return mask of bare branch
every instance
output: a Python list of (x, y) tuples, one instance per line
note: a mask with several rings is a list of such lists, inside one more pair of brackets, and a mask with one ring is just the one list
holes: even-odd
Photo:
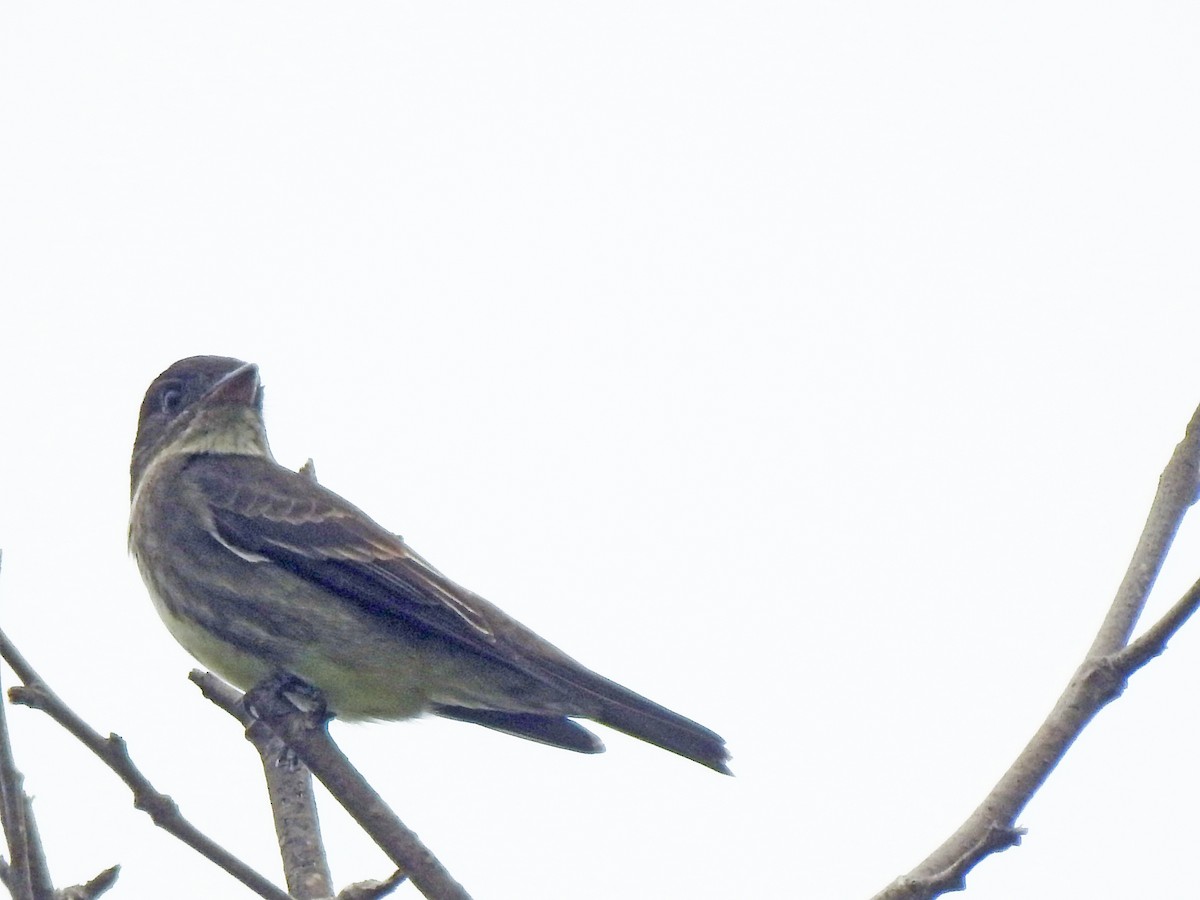
[(12, 863), (5, 873), (4, 881), (16, 900), (50, 898), (55, 893), (33, 811), (31, 797), (23, 790), (24, 778), (16, 765), (4, 705), (0, 702), (0, 814), (3, 818), (4, 831)]
[(285, 743), (266, 728), (256, 724), (246, 732), (260, 753), (289, 893), (300, 900), (322, 900), (333, 895), (332, 880), (318, 822), (316, 804), (311, 775), (307, 767), (290, 752)]
[(3, 876), (3, 881), (15, 900), (34, 900), (35, 896), (46, 896), (45, 892), (35, 895), (33, 887), (33, 880), (30, 837), (27, 825), (27, 796), (23, 790), (24, 777), (16, 767), (12, 751), (3, 704), (0, 704), (0, 799), (5, 837), (12, 864), (6, 866)]
[(949, 891), (963, 890), (965, 875), (986, 856), (1018, 843), (1022, 831), (1015, 826), (1016, 818), (1085, 727), (1103, 707), (1120, 695), (1130, 674), (1163, 650), (1166, 642), (1200, 605), (1200, 581), (1132, 645), (1129, 640), (1185, 513), (1195, 501), (1200, 484), (1200, 411), (1198, 407), (1163, 473), (1146, 523), (1122, 583), (1088, 653), (1045, 721), (997, 784), (961, 827), (920, 865), (875, 896), (875, 900), (928, 900)]
[[(20, 795), (23, 811), (23, 824), (26, 834), (28, 859), (27, 864), (34, 898), (50, 897), (55, 894), (50, 873), (33, 808), (32, 797), (21, 789)], [(4, 706), (0, 702), (0, 710)]]
[(120, 866), (113, 866), (103, 871), (85, 884), (67, 888), (55, 894), (55, 900), (93, 900), (114, 886), (120, 870)]
[(106, 739), (84, 722), (51, 690), (24, 659), (4, 633), (0, 630), (0, 654), (26, 685), (10, 689), (9, 696), (12, 701), (43, 711), (86, 746), (123, 780), (133, 792), (135, 807), (148, 813), (155, 823), (219, 866), (260, 896), (272, 900), (291, 900), (288, 895), (205, 835), (183, 817), (172, 799), (156, 790), (130, 759), (124, 740), (119, 736), (111, 733)]
[(1200, 484), (1200, 406), (1188, 423), (1183, 440), (1177, 445), (1159, 480), (1158, 488), (1137, 546), (1113, 603), (1087, 655), (1093, 658), (1110, 654), (1126, 647), (1185, 513), (1196, 500)]
[(336, 900), (377, 900), (391, 893), (400, 885), (408, 879), (403, 872), (398, 870), (387, 881), (366, 881), (351, 885), (346, 888), (338, 894)]
[[(437, 900), (471, 900), (464, 888), (458, 884), (440, 862), (398, 818), (334, 744), (328, 733), (327, 720), (323, 708), (312, 712), (301, 710), (284, 695), (289, 692), (312, 697), (319, 696), (312, 687), (290, 676), (277, 676), (266, 680), (246, 694), (244, 704), (297, 754), (338, 801), (425, 896)], [(206, 686), (214, 676), (194, 670), (191, 678), (208, 694)]]
[(242, 693), (211, 675), (201, 683), (192, 672), (192, 679), (198, 683), (207, 697), (246, 726), (246, 735), (261, 757), (289, 893), (299, 900), (316, 900), (333, 896), (332, 880), (320, 832), (311, 775), (308, 769), (271, 730), (250, 715), (242, 705)]
[[(3, 881), (15, 900), (27, 900), (48, 896), (49, 876), (45, 874), (46, 864), (40, 846), (35, 851), (29, 830), (32, 817), (26, 815), (29, 811), (28, 797), (23, 790), (23, 774), (17, 769), (7, 723), (6, 711), (0, 702), (0, 813), (12, 865), (6, 865), (3, 875)], [(35, 895), (35, 883), (39, 890)]]
[(1200, 605), (1200, 581), (1197, 581), (1167, 612), (1163, 617), (1138, 638), (1112, 657), (1115, 665), (1130, 674), (1165, 650), (1167, 642), (1190, 617)]

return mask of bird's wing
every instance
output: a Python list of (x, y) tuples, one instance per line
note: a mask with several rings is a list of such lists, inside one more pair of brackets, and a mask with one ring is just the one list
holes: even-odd
[[(218, 461), (199, 455), (188, 465), (187, 480), (207, 498), (213, 537), (242, 558), (277, 564), (372, 612), (458, 644), (558, 690), (579, 709), (566, 715), (585, 715), (726, 773), (728, 755), (722, 739), (711, 731), (586, 668), (473, 593), (449, 580), (392, 534), (343, 499), (306, 477), (260, 457), (226, 456)], [(586, 752), (596, 752), (602, 747), (594, 736), (560, 716), (521, 715), (446, 707), (434, 711), (541, 741)]]
[(274, 562), (320, 584), (344, 598), (384, 616), (403, 619), (411, 625), (468, 646), (480, 653), (511, 665), (515, 662), (497, 640), (502, 614), (468, 590), (449, 580), (407, 546), (403, 539), (387, 531), (347, 501), (308, 478), (260, 457), (224, 456), (217, 465), (211, 457), (198, 456), (188, 468), (188, 481), (203, 493), (211, 512), (213, 537), (243, 558)]

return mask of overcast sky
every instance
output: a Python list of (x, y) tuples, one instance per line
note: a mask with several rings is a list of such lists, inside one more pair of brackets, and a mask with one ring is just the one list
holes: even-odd
[[(0, 623), (54, 688), (100, 731), (124, 734), (136, 761), (197, 825), (278, 881), (278, 862), (255, 753), (185, 679), (192, 662), (159, 623), (125, 549), (129, 453), (142, 394), (177, 357), (214, 352), (260, 363), (273, 450), (290, 467), (314, 457), (321, 480), (407, 539), (423, 555), (595, 669), (723, 733), (734, 755), (732, 780), (610, 731), (606, 755), (586, 758), (449, 721), (334, 726), (334, 735), (386, 799), (477, 898), (868, 897), (921, 859), (973, 809), (1047, 712), (1090, 642), (1125, 568), (1161, 470), (1200, 397), (1199, 11), (1188, 4), (176, 3), (0, 5)], [(1022, 817), (1025, 845), (986, 862), (968, 880), (972, 899), (1179, 896), (1193, 892), (1200, 771), (1200, 623), (1192, 623), (1091, 726)], [(57, 883), (77, 883), (116, 861), (125, 866), (113, 898), (242, 896), (236, 884), (137, 814), (120, 782), (41, 714), (16, 708), (9, 719)], [(331, 803), (322, 806), (337, 884), (389, 874), (388, 863)], [(1200, 528), (1189, 525), (1154, 595), (1161, 611), (1200, 571)]]

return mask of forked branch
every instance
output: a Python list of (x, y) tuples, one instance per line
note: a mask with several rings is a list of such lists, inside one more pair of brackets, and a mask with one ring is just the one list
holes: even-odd
[(1104, 706), (1121, 694), (1130, 675), (1163, 650), (1169, 640), (1200, 605), (1200, 580), (1157, 622), (1131, 644), (1130, 639), (1183, 518), (1196, 499), (1200, 483), (1200, 411), (1198, 407), (1163, 473), (1144, 528), (1122, 583), (1090, 649), (1045, 721), (997, 784), (959, 829), (922, 863), (878, 894), (873, 900), (925, 900), (964, 888), (965, 875), (986, 856), (1018, 843), (1022, 832), (1015, 820), (1084, 728)]

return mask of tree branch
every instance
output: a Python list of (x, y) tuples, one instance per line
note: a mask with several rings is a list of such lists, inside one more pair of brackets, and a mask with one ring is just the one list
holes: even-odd
[(1184, 438), (1176, 447), (1159, 480), (1158, 487), (1139, 541), (1113, 603), (1087, 655), (1092, 658), (1114, 653), (1126, 646), (1185, 514), (1196, 500), (1200, 484), (1200, 406), (1187, 425)]
[(23, 789), (24, 779), (16, 765), (4, 706), (0, 703), (0, 812), (11, 863), (5, 869), (3, 880), (15, 900), (39, 900), (52, 894), (53, 887), (33, 816), (29, 798)]
[[(309, 769), (291, 753), (278, 737), (244, 709), (241, 692), (210, 675), (200, 686), (206, 697), (241, 722), (246, 729), (246, 736), (259, 753), (262, 762), (289, 892), (299, 900), (314, 900), (333, 897), (332, 881), (320, 831)], [(191, 678), (195, 682), (197, 673), (193, 671)]]
[(1197, 408), (1163, 473), (1140, 539), (1119, 589), (1089, 651), (1045, 721), (993, 789), (959, 829), (917, 867), (877, 894), (874, 900), (928, 900), (949, 891), (963, 890), (965, 875), (986, 856), (1018, 843), (1023, 832), (1014, 825), (1017, 817), (1092, 718), (1122, 692), (1129, 676), (1164, 649), (1166, 642), (1200, 605), (1200, 580), (1175, 605), (1136, 642), (1128, 643), (1185, 513), (1196, 500), (1200, 482), (1200, 408)]
[(114, 886), (120, 870), (120, 866), (113, 866), (105, 870), (83, 885), (73, 886), (58, 892), (55, 896), (55, 900), (93, 900)]
[(4, 633), (0, 630), (0, 654), (26, 686), (10, 688), (9, 697), (14, 702), (43, 711), (86, 746), (123, 780), (133, 793), (135, 807), (148, 813), (156, 824), (219, 866), (260, 896), (269, 900), (291, 900), (288, 895), (198, 830), (181, 815), (174, 801), (168, 796), (159, 792), (136, 767), (129, 756), (124, 740), (114, 733), (104, 738), (81, 719), (52, 691), (24, 659)]
[[(424, 896), (438, 900), (471, 900), (464, 888), (458, 884), (440, 862), (396, 816), (331, 740), (323, 708), (312, 712), (301, 710), (285, 696), (286, 691), (315, 697), (315, 689), (290, 676), (276, 676), (265, 680), (247, 693), (243, 702), (255, 718), (261, 720), (293, 750), (337, 800), (399, 868), (404, 871)], [(194, 671), (191, 677), (212, 700), (206, 685), (217, 680), (207, 672)]]

